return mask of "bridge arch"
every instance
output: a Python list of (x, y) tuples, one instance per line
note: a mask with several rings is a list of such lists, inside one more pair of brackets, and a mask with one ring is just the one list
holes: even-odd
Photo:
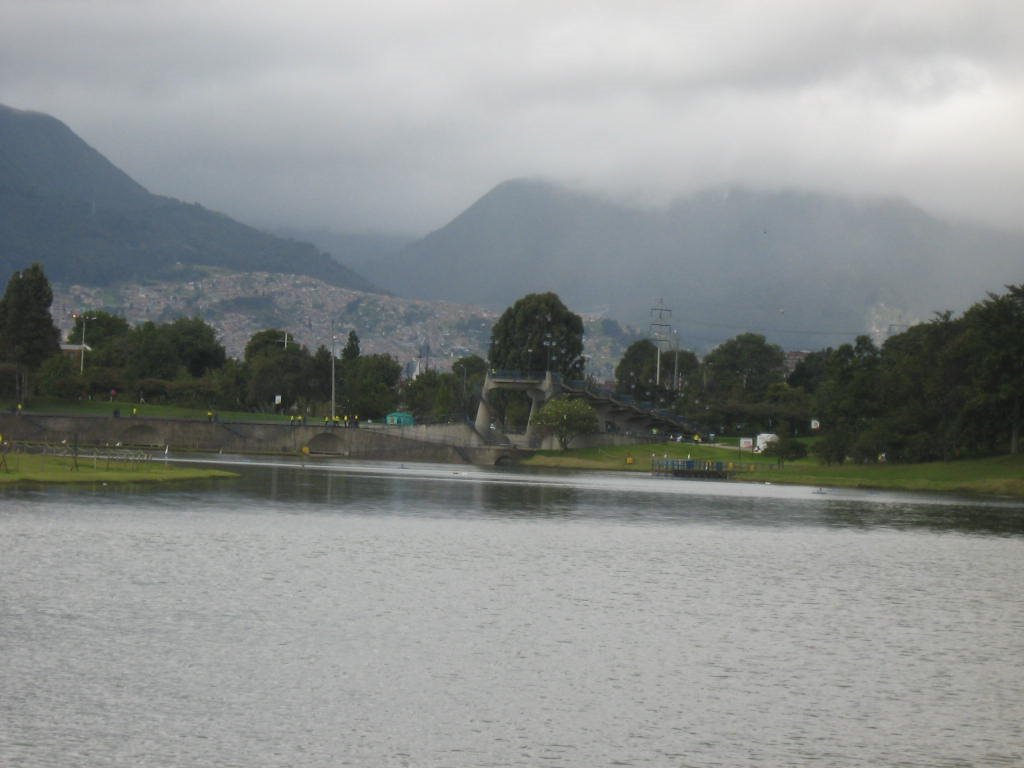
[(548, 371), (544, 375), (509, 371), (491, 371), (486, 376), (475, 423), (476, 432), (487, 440), (493, 416), (489, 401), (489, 393), (496, 389), (525, 391), (531, 400), (531, 409), (527, 432), (528, 443), (533, 444), (534, 433), (533, 420), (538, 410), (550, 399), (560, 394), (586, 400), (597, 412), (606, 430), (612, 425), (618, 430), (643, 433), (655, 430), (693, 435), (698, 431), (696, 426), (674, 413), (617, 394), (611, 390), (593, 386), (588, 382), (568, 381)]
[(530, 399), (531, 405), (527, 429), (527, 438), (533, 437), (533, 421), (537, 413), (544, 404), (558, 393), (558, 384), (550, 372), (546, 372), (543, 376), (539, 374), (510, 371), (492, 371), (487, 373), (482, 388), (475, 424), (476, 433), (487, 438), (493, 418), (489, 396), (494, 390), (501, 389), (525, 392)]

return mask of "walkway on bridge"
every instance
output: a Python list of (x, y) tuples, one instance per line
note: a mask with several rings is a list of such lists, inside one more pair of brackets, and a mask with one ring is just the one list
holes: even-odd
[[(494, 415), (489, 396), (492, 391), (500, 389), (525, 392), (532, 402), (527, 430), (527, 441), (535, 439), (533, 423), (535, 415), (545, 403), (559, 395), (585, 399), (597, 412), (604, 431), (649, 433), (654, 430), (691, 436), (700, 432), (697, 426), (672, 411), (617, 393), (608, 387), (600, 387), (590, 381), (568, 380), (553, 372), (490, 371), (485, 378), (475, 423), (476, 431), (486, 439), (491, 431)], [(614, 430), (607, 429), (610, 424)]]

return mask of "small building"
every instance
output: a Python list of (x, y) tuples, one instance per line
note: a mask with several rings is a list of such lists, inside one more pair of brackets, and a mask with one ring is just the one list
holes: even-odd
[(84, 368), (84, 361), (85, 353), (94, 351), (88, 344), (78, 344), (62, 343), (60, 346), (61, 353), (71, 359), (73, 362), (78, 364), (80, 370)]
[(413, 415), (407, 412), (397, 411), (386, 415), (386, 424), (394, 426), (413, 426), (415, 422)]
[(805, 350), (798, 351), (789, 351), (785, 352), (785, 357), (784, 361), (785, 371), (787, 376), (794, 372), (798, 364), (807, 358), (811, 353)]
[(753, 450), (756, 453), (761, 453), (765, 451), (771, 443), (774, 443), (780, 441), (778, 435), (774, 433), (759, 433), (756, 438), (756, 444)]

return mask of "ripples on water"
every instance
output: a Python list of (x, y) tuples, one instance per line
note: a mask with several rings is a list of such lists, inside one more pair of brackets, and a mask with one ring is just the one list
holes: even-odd
[(243, 469), (242, 480), (176, 489), (4, 490), (0, 501), (0, 765), (474, 766), (1017, 765), (1024, 763), (1024, 601), (1024, 510), (1019, 506), (911, 496), (597, 475), (530, 475), (418, 465), (311, 465), (305, 468), (272, 463)]

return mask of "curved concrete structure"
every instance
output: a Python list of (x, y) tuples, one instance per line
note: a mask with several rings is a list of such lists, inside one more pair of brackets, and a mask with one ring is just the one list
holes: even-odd
[(531, 401), (531, 405), (526, 436), (529, 445), (534, 445), (539, 436), (535, 434), (534, 417), (547, 401), (559, 393), (559, 389), (555, 379), (549, 371), (542, 378), (536, 374), (523, 374), (515, 372), (488, 372), (483, 383), (475, 424), (476, 432), (482, 436), (489, 436), (492, 431), (491, 427), (494, 422), (494, 416), (489, 396), (493, 391), (501, 389), (526, 392)]
[(476, 432), (486, 439), (494, 431), (490, 428), (494, 418), (489, 398), (491, 392), (501, 389), (526, 392), (532, 402), (526, 436), (528, 446), (535, 447), (539, 445), (540, 435), (536, 434), (533, 421), (537, 412), (547, 401), (560, 394), (586, 399), (598, 414), (603, 431), (616, 431), (626, 433), (648, 434), (653, 430), (682, 433), (691, 436), (699, 431), (694, 425), (667, 411), (655, 409), (616, 394), (610, 390), (590, 387), (586, 382), (567, 381), (549, 371), (542, 375), (511, 371), (497, 372), (491, 371), (485, 378), (475, 423)]
[(513, 447), (485, 445), (468, 424), (407, 427), (371, 425), (351, 429), (281, 423), (233, 422), (126, 417), (38, 415), (23, 411), (22, 415), (0, 414), (0, 434), (6, 442), (60, 445), (118, 445), (144, 448), (156, 451), (217, 451), (233, 453), (312, 454), (367, 459), (492, 465), (513, 462), (520, 456)]

